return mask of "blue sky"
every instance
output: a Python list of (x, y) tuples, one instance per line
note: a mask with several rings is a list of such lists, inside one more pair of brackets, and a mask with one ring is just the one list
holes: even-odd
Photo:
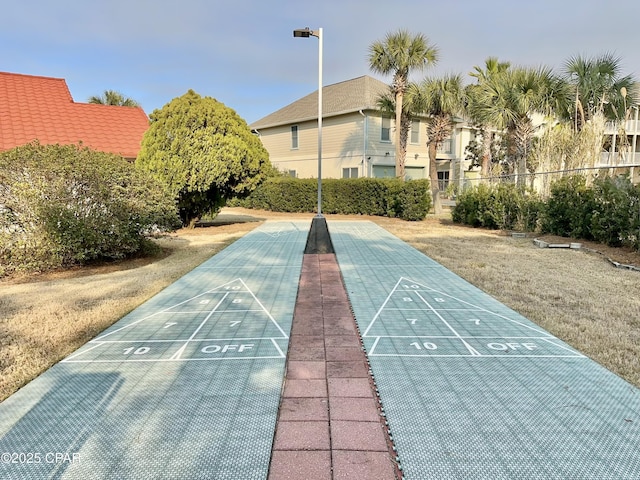
[[(0, 36), (0, 71), (65, 78), (75, 101), (82, 102), (111, 88), (138, 101), (148, 114), (191, 89), (204, 96), (212, 96), (238, 112), (249, 124), (317, 89), (318, 39), (292, 38), (293, 28), (324, 28), (323, 83), (327, 85), (370, 73), (366, 54), (371, 43), (400, 28), (426, 35), (441, 51), (437, 66), (417, 76), (457, 73), (467, 74), (474, 65), (482, 65), (486, 57), (495, 56), (519, 65), (546, 65), (558, 69), (572, 55), (592, 56), (612, 51), (623, 59), (623, 71), (640, 77), (640, 50), (638, 46), (640, 3), (636, 0), (601, 1), (587, 0), (539, 0), (531, 3), (518, 0), (464, 0), (434, 1), (328, 0), (316, 1), (266, 0), (55, 0), (25, 0), (3, 3)], [(374, 76), (390, 83), (390, 78)]]

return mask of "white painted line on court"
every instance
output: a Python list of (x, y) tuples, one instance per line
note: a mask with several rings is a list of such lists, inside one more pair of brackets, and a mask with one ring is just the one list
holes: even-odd
[(509, 322), (514, 323), (518, 325), (536, 332), (539, 334), (545, 335), (548, 333), (544, 331), (510, 318), (506, 316), (471, 303), (449, 294), (444, 292), (439, 291), (408, 279), (404, 278), (408, 282), (424, 287), (427, 291), (445, 296), (470, 306), (478, 310), (485, 312), (503, 319)]
[(284, 338), (288, 338), (288, 336), (272, 316), (270, 313), (264, 306), (251, 290), (250, 290), (246, 284), (242, 279), (238, 279), (251, 295), (253, 298), (267, 315), (269, 318), (277, 328), (282, 334)]
[(282, 357), (284, 358), (285, 356), (284, 352), (282, 351), (280, 347), (277, 343), (274, 338), (272, 338), (270, 339), (274, 346), (277, 350), (281, 356)]
[(437, 311), (433, 309), (429, 302), (416, 291), (416, 294), (440, 319), (460, 340), (465, 346), (470, 353), (475, 356), (480, 356), (481, 354), (476, 350), (463, 338), (460, 335)]
[[(245, 268), (252, 270), (256, 269), (255, 263), (250, 265), (240, 265), (218, 266), (210, 266), (202, 265), (195, 268), (201, 270), (225, 270), (232, 269), (235, 271), (241, 270)], [(300, 265), (279, 264), (269, 263), (267, 267), (270, 269), (277, 268), (284, 268), (301, 269)]]
[(588, 358), (586, 356), (582, 354), (564, 346), (551, 341), (551, 338), (540, 338), (540, 340), (542, 340), (555, 346), (573, 353), (577, 353), (580, 356), (584, 358)]
[(374, 355), (375, 348), (376, 348), (381, 337), (376, 337), (376, 338), (373, 344), (369, 353), (369, 355)]
[(74, 358), (90, 351), (101, 346), (104, 342), (102, 343), (98, 343), (92, 347), (89, 348), (80, 352), (78, 352), (62, 360), (62, 363), (72, 361), (70, 360)]
[(165, 359), (147, 359), (125, 360), (72, 360), (66, 362), (68, 363), (148, 363), (155, 362), (159, 363), (174, 362), (208, 361), (218, 361), (241, 360), (270, 359), (281, 359), (284, 357), (280, 355), (274, 356), (269, 356), (235, 357), (211, 358), (195, 358), (173, 359), (169, 358)]
[(362, 337), (366, 337), (369, 331), (384, 308), (390, 299), (392, 294), (396, 290), (398, 285), (399, 285), (403, 278), (401, 277), (396, 283), (395, 285), (383, 303), (374, 316), (369, 325), (365, 330)]
[[(464, 335), (455, 336), (453, 335), (423, 335), (418, 334), (414, 335), (389, 335), (370, 337), (368, 338), (387, 338), (391, 339), (398, 338), (400, 339), (405, 338), (414, 338), (421, 339), (419, 338), (444, 339), (458, 339), (462, 338), (467, 339), (523, 339), (539, 339), (548, 341), (556, 337), (525, 336), (507, 336), (485, 335), (480, 336)], [(558, 345), (556, 346), (560, 347), (562, 346)]]
[(129, 324), (112, 331), (94, 339), (92, 342), (100, 341), (101, 339), (120, 331), (138, 324), (139, 323), (162, 313), (165, 313), (176, 307), (198, 298), (202, 296), (213, 292), (218, 289), (226, 286), (236, 281), (238, 279), (235, 279), (215, 288), (202, 293), (159, 311), (142, 318)]
[(217, 338), (204, 338), (202, 339), (196, 338), (192, 340), (186, 339), (173, 339), (155, 340), (145, 339), (139, 340), (135, 339), (129, 340), (110, 340), (101, 342), (100, 345), (105, 344), (110, 344), (153, 343), (177, 343), (188, 342), (192, 343), (214, 341), (223, 341), (246, 340), (270, 340), (275, 339), (284, 340), (284, 337), (226, 337), (228, 338), (219, 337)]
[(200, 324), (198, 327), (184, 344), (171, 358), (175, 360), (180, 359), (182, 354), (185, 350), (187, 346), (189, 341), (193, 340), (195, 336), (202, 328), (206, 324), (210, 317), (214, 314), (216, 310), (228, 296), (230, 292), (226, 292), (220, 300), (214, 307), (207, 316)]
[(399, 354), (395, 353), (391, 354), (386, 354), (370, 353), (369, 356), (384, 357), (418, 357), (423, 358), (427, 357), (450, 358), (472, 358), (476, 359), (497, 358), (503, 359), (508, 358), (512, 359), (519, 358), (584, 358), (584, 356), (575, 354), (573, 355), (508, 355), (489, 355), (485, 354), (479, 355), (467, 354), (469, 355), (455, 354)]
[[(86, 363), (150, 362), (159, 361), (181, 361), (198, 360), (202, 358), (182, 358), (190, 345), (207, 342), (269, 341), (279, 355), (244, 356), (239, 358), (287, 358), (275, 339), (286, 340), (288, 336), (261, 302), (241, 278), (236, 278), (217, 287), (178, 303), (130, 324), (115, 330), (92, 341), (95, 345), (64, 360), (69, 362)], [(150, 339), (133, 339), (129, 338), (114, 340), (110, 340), (109, 336), (124, 329), (139, 325), (141, 321), (156, 318), (161, 314), (180, 315), (195, 315), (194, 321), (200, 316), (201, 321), (188, 338), (161, 339), (153, 338), (154, 334), (164, 330), (155, 324), (157, 330), (148, 332)], [(168, 352), (163, 353), (168, 357), (151, 359), (142, 358), (119, 360), (106, 360), (97, 358), (92, 360), (80, 360), (76, 357), (102, 346), (117, 344), (126, 346), (143, 344), (163, 345), (181, 344), (174, 353)], [(207, 323), (211, 323), (213, 317), (218, 323), (222, 320), (221, 316), (230, 314), (235, 315), (251, 315), (234, 323), (239, 324), (246, 320), (250, 323), (260, 321), (258, 327), (262, 326), (261, 331), (270, 322), (274, 325), (281, 336), (235, 336), (229, 337), (229, 332), (222, 338), (196, 338)], [(199, 303), (208, 303), (212, 300), (218, 300), (212, 309), (180, 311), (176, 309), (188, 302), (199, 298), (207, 294), (217, 294), (211, 299), (203, 300)], [(229, 298), (233, 298), (233, 304), (242, 302), (242, 297), (252, 299), (260, 308), (237, 309), (224, 310), (225, 303)], [(212, 360), (235, 359), (239, 357), (226, 356), (221, 358), (208, 358)], [(166, 327), (177, 323), (163, 321)], [(140, 347), (139, 350), (144, 349), (146, 354), (149, 350), (149, 347)], [(128, 336), (138, 331), (130, 329)], [(201, 351), (208, 354), (215, 351)], [(256, 325), (251, 325), (249, 331)], [(174, 349), (169, 346), (169, 351)], [(225, 352), (226, 346), (221, 352)]]

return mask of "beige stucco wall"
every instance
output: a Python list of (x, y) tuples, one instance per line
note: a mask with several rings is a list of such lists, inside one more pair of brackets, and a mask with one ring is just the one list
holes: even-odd
[[(272, 163), (279, 169), (283, 171), (295, 170), (298, 178), (312, 178), (317, 177), (318, 142), (317, 129), (317, 120), (293, 124), (298, 126), (298, 149), (291, 148), (291, 125), (262, 129), (258, 132), (263, 144), (269, 152)], [(364, 136), (363, 129), (363, 117), (357, 113), (323, 119), (322, 138), (322, 178), (340, 178), (342, 174), (342, 168), (353, 167), (362, 168)]]
[[(342, 178), (344, 168), (357, 168), (359, 177), (371, 177), (385, 169), (389, 172), (395, 164), (394, 122), (391, 118), (391, 141), (381, 141), (382, 117), (380, 113), (373, 111), (368, 111), (361, 113), (355, 112), (323, 119), (322, 140), (322, 178)], [(291, 149), (291, 125), (260, 129), (259, 134), (263, 144), (269, 152), (272, 163), (283, 172), (295, 171), (296, 176), (300, 178), (316, 178), (318, 169), (317, 156), (317, 120), (297, 123), (298, 129), (298, 149)], [(419, 128), (419, 137), (417, 142), (413, 143), (409, 140), (407, 148), (406, 166), (412, 176), (427, 178), (429, 163), (426, 141), (426, 126), (423, 120)], [(468, 130), (461, 130), (452, 137), (453, 149), (451, 154), (439, 154), (437, 158), (446, 160), (464, 157), (464, 148), (471, 137)], [(439, 169), (449, 169), (450, 161), (439, 162)]]

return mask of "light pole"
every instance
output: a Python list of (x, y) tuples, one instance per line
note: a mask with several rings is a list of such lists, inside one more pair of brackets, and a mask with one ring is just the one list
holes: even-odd
[(321, 201), (322, 197), (322, 112), (322, 75), (323, 51), (322, 28), (318, 28), (317, 30), (311, 30), (307, 27), (303, 29), (297, 29), (293, 31), (293, 36), (298, 37), (307, 38), (311, 36), (317, 37), (319, 41), (319, 56), (318, 79), (318, 194), (317, 217), (322, 217)]

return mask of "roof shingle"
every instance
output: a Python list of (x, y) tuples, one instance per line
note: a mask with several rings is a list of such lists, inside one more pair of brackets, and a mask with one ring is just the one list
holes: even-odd
[[(377, 110), (377, 102), (379, 97), (389, 92), (389, 86), (381, 81), (369, 76), (362, 76), (356, 78), (323, 87), (323, 118), (364, 110)], [(251, 128), (256, 129), (265, 128), (316, 119), (318, 115), (318, 90), (302, 98), (251, 124)]]
[(139, 151), (142, 138), (149, 125), (148, 117), (140, 107), (127, 107), (80, 103), (74, 102), (64, 79), (0, 72), (0, 152), (37, 140), (42, 144), (81, 144), (96, 150), (117, 154), (127, 158), (135, 158)]

